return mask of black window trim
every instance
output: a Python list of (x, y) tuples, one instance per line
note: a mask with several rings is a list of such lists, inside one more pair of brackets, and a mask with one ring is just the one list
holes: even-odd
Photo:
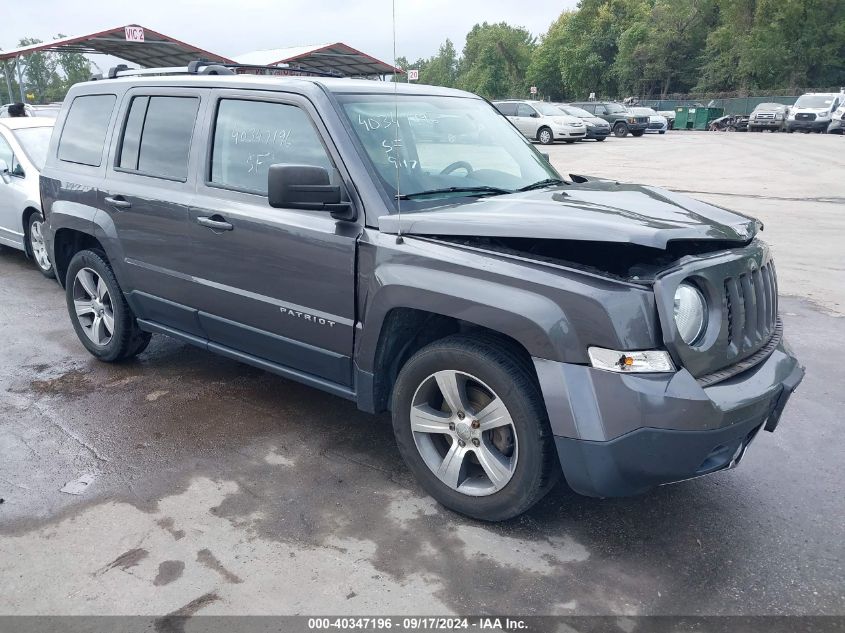
[[(150, 178), (184, 184), (189, 181), (191, 174), (191, 156), (197, 124), (202, 115), (203, 94), (186, 91), (183, 95), (179, 89), (173, 92), (156, 88), (146, 89), (140, 87), (134, 90), (127, 91), (128, 102), (123, 113), (120, 133), (118, 143), (116, 144), (111, 167), (113, 171)], [(143, 134), (151, 98), (157, 97), (192, 98), (197, 99), (197, 112), (189, 141), (185, 178), (177, 178), (164, 175), (154, 174), (136, 169), (121, 167), (120, 163), (126, 129), (135, 98), (148, 98), (141, 129), (141, 133), (139, 137), (138, 162), (140, 162), (140, 144), (143, 138)]]
[(209, 188), (230, 191), (255, 197), (266, 201), (269, 195), (257, 191), (223, 184), (211, 180), (214, 143), (218, 113), (221, 101), (251, 101), (291, 106), (299, 108), (307, 118), (322, 146), (334, 170), (339, 171), (336, 158), (329, 148), (319, 127), (309, 111), (297, 98), (305, 98), (300, 94), (279, 92), (256, 94), (249, 94), (220, 92), (212, 95), (212, 105), (209, 117), (208, 135), (205, 158), (203, 164), (203, 184)]
[[(62, 128), (57, 142), (55, 147), (55, 158), (60, 162), (92, 169), (102, 170), (104, 163), (107, 159), (110, 143), (110, 133), (117, 108), (119, 95), (115, 92), (92, 92), (90, 93), (81, 93), (74, 96), (68, 109), (62, 121)], [(62, 141), (67, 128), (68, 119), (77, 100), (83, 98), (97, 96), (110, 96), (114, 98), (114, 102), (112, 106), (112, 110), (107, 123), (99, 161), (97, 165), (64, 159), (60, 155)]]
[[(8, 174), (10, 177), (25, 178), (26, 174), (20, 161), (17, 156), (17, 154), (13, 145), (3, 134), (0, 134), (0, 141), (4, 142), (8, 147), (11, 153), (12, 163), (8, 165)], [(16, 164), (21, 166), (21, 173), (15, 173), (14, 168)], [(9, 129), (10, 135), (14, 137), (14, 132)], [(19, 140), (15, 139), (17, 144), (20, 144)]]

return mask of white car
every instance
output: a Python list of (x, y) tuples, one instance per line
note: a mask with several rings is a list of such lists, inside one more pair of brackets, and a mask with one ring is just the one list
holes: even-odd
[(54, 271), (44, 243), (42, 230), (43, 220), (40, 201), (39, 176), (45, 160), (54, 122), (53, 118), (30, 117), (0, 118), (0, 244), (21, 250), (34, 260), (40, 271), (47, 277), (54, 278)]
[(631, 114), (641, 117), (644, 116), (649, 116), (649, 124), (646, 130), (647, 133), (655, 133), (664, 134), (668, 129), (668, 119), (664, 116), (658, 113), (651, 108), (647, 107), (629, 107), (628, 109)]
[(587, 130), (585, 123), (579, 118), (564, 113), (557, 106), (541, 101), (497, 101), (492, 104), (516, 126), (527, 138), (538, 141), (542, 144), (552, 144), (558, 139), (570, 144), (585, 138)]

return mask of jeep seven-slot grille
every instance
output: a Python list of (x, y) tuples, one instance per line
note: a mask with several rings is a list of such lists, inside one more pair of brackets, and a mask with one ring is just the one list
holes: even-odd
[(760, 268), (755, 268), (736, 277), (727, 278), (724, 282), (724, 305), (727, 315), (728, 343), (735, 346), (741, 356), (760, 347), (761, 342), (769, 340), (776, 329), (778, 309), (777, 302), (777, 280), (773, 261), (770, 261)]

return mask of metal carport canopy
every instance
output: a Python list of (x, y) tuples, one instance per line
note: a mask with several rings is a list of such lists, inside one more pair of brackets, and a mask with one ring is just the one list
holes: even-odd
[(330, 44), (261, 50), (235, 56), (237, 63), (254, 65), (281, 66), (288, 65), (297, 66), (328, 74), (338, 74), (349, 77), (362, 76), (371, 76), (404, 73), (401, 69), (372, 57), (342, 42)]
[(231, 59), (208, 51), (134, 23), (86, 35), (63, 38), (6, 51), (0, 51), (0, 61), (12, 59), (41, 51), (52, 51), (110, 55), (148, 68), (161, 67), (184, 66), (190, 62), (199, 59), (229, 63), (235, 63)]

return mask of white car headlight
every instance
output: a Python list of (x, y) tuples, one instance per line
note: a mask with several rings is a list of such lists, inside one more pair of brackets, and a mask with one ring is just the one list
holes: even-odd
[(824, 118), (828, 118), (830, 114), (829, 112), (825, 111), (826, 112), (822, 112), (818, 113), (818, 118), (822, 119)]
[(588, 355), (592, 366), (598, 369), (620, 373), (658, 373), (675, 372), (675, 367), (667, 351), (660, 350), (653, 350), (630, 352), (620, 351), (596, 347), (588, 347)]
[(697, 341), (703, 333), (706, 325), (706, 302), (704, 296), (698, 288), (688, 283), (682, 283), (678, 287), (674, 296), (674, 317), (676, 325), (683, 341), (689, 345)]

